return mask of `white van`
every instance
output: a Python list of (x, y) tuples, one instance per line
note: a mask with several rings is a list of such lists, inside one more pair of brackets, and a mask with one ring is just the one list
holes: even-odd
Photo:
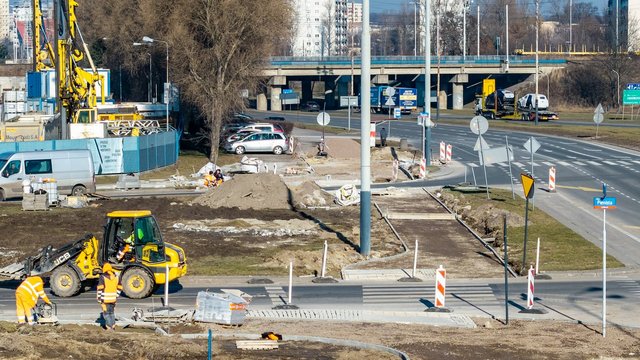
[(55, 179), (59, 194), (78, 195), (95, 192), (95, 176), (92, 156), (90, 150), (60, 150), (56, 151), (33, 151), (0, 153), (0, 201), (15, 197), (22, 197), (23, 192), (22, 181), (29, 178), (34, 182), (46, 178)]

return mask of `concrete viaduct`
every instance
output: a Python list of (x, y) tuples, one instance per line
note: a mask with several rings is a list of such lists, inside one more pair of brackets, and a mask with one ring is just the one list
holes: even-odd
[[(325, 96), (326, 108), (337, 108), (340, 97), (359, 93), (360, 79), (360, 58), (342, 57), (307, 58), (297, 57), (273, 57), (263, 73), (269, 79), (265, 88), (257, 96), (256, 106), (258, 110), (282, 111), (282, 104), (280, 97), (283, 88), (292, 88), (293, 82), (301, 82), (301, 102), (312, 99), (313, 95), (313, 83), (324, 82), (324, 89), (334, 90)], [(523, 81), (535, 72), (535, 59), (530, 57), (512, 56), (507, 59), (503, 56), (468, 56), (464, 59), (460, 56), (445, 56), (438, 58), (433, 55), (431, 67), (432, 94), (436, 91), (438, 72), (440, 76), (440, 108), (462, 109), (464, 103), (472, 101), (476, 93), (480, 92), (481, 80), (489, 77), (495, 78), (498, 88), (505, 88)], [(372, 84), (414, 87), (418, 89), (418, 106), (424, 106), (424, 85), (425, 57), (403, 56), (373, 56), (371, 62)], [(539, 59), (540, 73), (548, 73), (554, 69), (566, 67), (566, 59)]]

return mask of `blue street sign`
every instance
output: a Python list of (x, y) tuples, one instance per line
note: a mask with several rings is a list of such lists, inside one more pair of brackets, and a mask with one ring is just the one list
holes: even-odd
[(282, 89), (282, 94), (289, 94), (294, 92), (294, 90), (292, 89)]
[(628, 83), (625, 89), (628, 90), (640, 90), (640, 83)]
[(401, 117), (401, 109), (399, 108), (394, 108), (394, 118), (396, 119), (400, 119)]
[(593, 200), (593, 204), (594, 208), (598, 209), (602, 209), (615, 208), (616, 206), (616, 198), (614, 197), (603, 197), (605, 198), (598, 197), (594, 197)]

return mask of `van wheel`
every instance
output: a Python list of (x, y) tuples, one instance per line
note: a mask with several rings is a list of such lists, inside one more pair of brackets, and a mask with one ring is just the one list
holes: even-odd
[(50, 280), (50, 288), (54, 294), (60, 297), (70, 297), (79, 293), (82, 284), (78, 275), (74, 269), (66, 265), (62, 265), (55, 269), (52, 274)]
[(72, 195), (75, 196), (81, 196), (86, 194), (86, 187), (82, 185), (77, 185), (73, 187), (72, 191)]
[(278, 146), (277, 146), (273, 149), (273, 153), (277, 155), (278, 155), (282, 154), (283, 150), (282, 147)]
[(152, 275), (147, 271), (139, 267), (132, 267), (125, 271), (122, 277), (123, 291), (127, 297), (134, 299), (141, 299), (150, 296), (153, 291), (155, 285), (155, 281)]

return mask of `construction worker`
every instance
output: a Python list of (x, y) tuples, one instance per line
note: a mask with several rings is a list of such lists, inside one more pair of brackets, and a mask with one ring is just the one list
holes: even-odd
[(206, 187), (211, 187), (215, 186), (215, 178), (214, 173), (213, 171), (209, 171), (207, 175), (205, 175), (204, 179), (204, 183)]
[(221, 169), (215, 169), (217, 170), (213, 173), (214, 179), (215, 177), (215, 182), (214, 186), (217, 186), (221, 185), (224, 181), (224, 177), (221, 171)]
[(120, 244), (116, 258), (118, 262), (129, 261), (133, 261), (134, 238), (133, 232), (130, 236), (122, 240)]
[(101, 305), (103, 317), (105, 321), (105, 328), (108, 330), (115, 330), (115, 310), (116, 302), (122, 290), (122, 286), (119, 278), (114, 272), (112, 267), (108, 262), (103, 265), (103, 271), (100, 276), (97, 288), (97, 300)]
[(30, 325), (34, 325), (33, 311), (36, 306), (38, 298), (41, 298), (46, 304), (51, 305), (51, 302), (44, 291), (43, 285), (44, 283), (41, 277), (37, 276), (30, 276), (25, 278), (16, 291), (16, 309), (18, 321), (18, 324), (25, 324), (25, 317)]

